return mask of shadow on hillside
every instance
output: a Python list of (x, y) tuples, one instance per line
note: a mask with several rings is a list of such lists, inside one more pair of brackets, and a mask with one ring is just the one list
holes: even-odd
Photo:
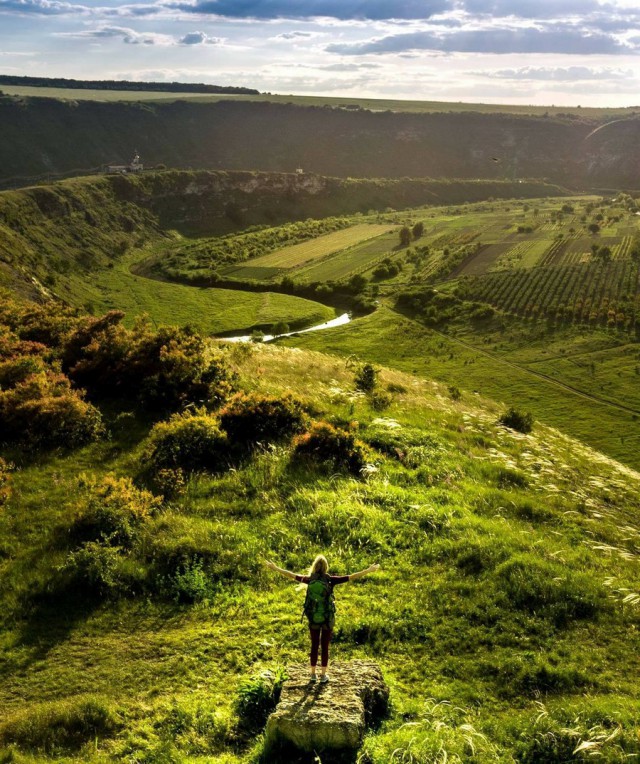
[(46, 658), (49, 652), (68, 638), (78, 624), (86, 620), (99, 606), (99, 599), (82, 593), (69, 591), (61, 587), (50, 593), (39, 593), (31, 597), (26, 607), (27, 615), (18, 629), (19, 636), (18, 641), (20, 645), (29, 648), (30, 654), (29, 663)]

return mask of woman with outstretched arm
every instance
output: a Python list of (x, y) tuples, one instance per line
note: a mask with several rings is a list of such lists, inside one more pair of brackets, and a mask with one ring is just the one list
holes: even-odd
[(328, 574), (329, 568), (326, 558), (322, 555), (317, 555), (306, 577), (279, 567), (271, 561), (265, 561), (265, 565), (271, 570), (307, 586), (307, 593), (304, 607), (304, 611), (308, 618), (311, 641), (310, 660), (312, 683), (317, 680), (316, 670), (319, 647), (321, 651), (321, 665), (320, 682), (324, 683), (328, 681), (327, 669), (329, 656), (329, 647), (335, 622), (335, 607), (333, 587), (357, 579), (379, 570), (380, 565), (374, 564), (363, 570), (345, 576), (333, 576)]

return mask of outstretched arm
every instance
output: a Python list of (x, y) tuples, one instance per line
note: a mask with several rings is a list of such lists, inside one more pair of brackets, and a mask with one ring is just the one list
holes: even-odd
[(362, 577), (368, 574), (376, 572), (380, 569), (380, 564), (374, 564), (365, 569), (355, 573), (349, 574), (348, 578), (351, 581)]
[(285, 569), (281, 568), (276, 565), (272, 561), (266, 560), (264, 562), (265, 566), (274, 571), (291, 579), (295, 580), (296, 574), (292, 572)]

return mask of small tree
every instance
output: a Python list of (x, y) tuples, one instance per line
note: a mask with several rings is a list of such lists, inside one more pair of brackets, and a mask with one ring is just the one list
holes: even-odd
[(373, 391), (376, 385), (378, 371), (369, 363), (365, 363), (355, 371), (355, 384), (358, 389), (364, 392), (369, 393)]
[(408, 226), (404, 226), (399, 230), (400, 245), (405, 247), (410, 245), (412, 239), (412, 235), (411, 231)]
[(349, 286), (352, 291), (357, 294), (363, 291), (366, 286), (368, 282), (367, 278), (361, 274), (354, 274), (349, 281)]
[(599, 233), (600, 229), (600, 227), (598, 223), (592, 222), (594, 223), (589, 224), (588, 229), (589, 232), (593, 235), (595, 235)]
[(423, 222), (419, 221), (413, 226), (412, 231), (413, 239), (416, 240), (422, 236), (424, 232), (424, 226)]

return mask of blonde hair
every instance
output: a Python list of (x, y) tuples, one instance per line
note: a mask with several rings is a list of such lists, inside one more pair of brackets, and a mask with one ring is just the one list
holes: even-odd
[(308, 576), (319, 575), (327, 575), (329, 567), (326, 557), (323, 555), (317, 555), (309, 570)]

